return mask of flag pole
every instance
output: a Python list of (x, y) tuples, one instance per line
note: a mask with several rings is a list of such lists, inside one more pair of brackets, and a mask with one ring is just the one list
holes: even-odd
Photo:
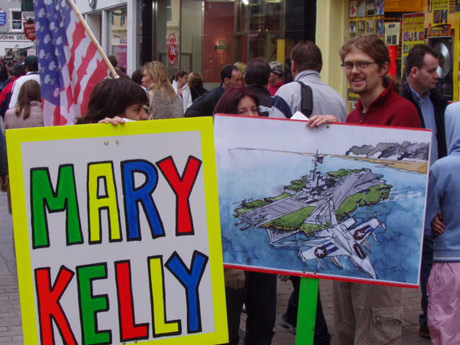
[(108, 66), (112, 74), (113, 78), (119, 78), (119, 76), (115, 70), (113, 66), (103, 50), (96, 38), (89, 27), (86, 22), (73, 0), (68, 0), (68, 1), (77, 15), (85, 29), (88, 34), (97, 48), (97, 49), (101, 55)]

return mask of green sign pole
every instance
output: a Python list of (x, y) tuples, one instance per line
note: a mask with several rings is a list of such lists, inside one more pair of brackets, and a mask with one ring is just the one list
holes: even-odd
[(296, 345), (314, 345), (314, 340), (315, 330), (316, 314), (318, 298), (319, 280), (311, 278), (301, 278), (299, 295), (298, 310), (296, 337)]

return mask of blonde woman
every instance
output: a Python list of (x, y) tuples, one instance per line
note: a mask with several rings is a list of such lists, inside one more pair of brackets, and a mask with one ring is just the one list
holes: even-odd
[(149, 119), (157, 119), (176, 118), (183, 117), (183, 105), (181, 97), (177, 95), (168, 78), (166, 68), (160, 61), (153, 61), (145, 64), (142, 69), (143, 76), (142, 81), (143, 86), (149, 90), (149, 100), (150, 104), (149, 111)]

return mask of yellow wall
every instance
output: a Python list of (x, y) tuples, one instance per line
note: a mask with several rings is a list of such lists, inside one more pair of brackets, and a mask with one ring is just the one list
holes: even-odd
[[(330, 85), (340, 93), (346, 101), (347, 98), (347, 86), (344, 74), (340, 67), (341, 61), (338, 52), (341, 46), (348, 38), (349, 1), (343, 0), (317, 0), (317, 7), (316, 43), (322, 51), (323, 59), (323, 68), (321, 75), (323, 81)], [(459, 101), (460, 85), (458, 78), (460, 59), (460, 44), (458, 44), (458, 38), (456, 38), (454, 44), (454, 101)], [(460, 12), (450, 15), (450, 22), (457, 32), (460, 32)], [(432, 17), (431, 13), (426, 12), (426, 27), (428, 27), (428, 22), (431, 22)]]
[(338, 0), (322, 0), (317, 2), (316, 43), (322, 51), (323, 61), (323, 68), (321, 74), (323, 81), (335, 89), (346, 99), (347, 86), (345, 77), (342, 69), (340, 65), (341, 63), (339, 52), (342, 45), (348, 38), (348, 1)]

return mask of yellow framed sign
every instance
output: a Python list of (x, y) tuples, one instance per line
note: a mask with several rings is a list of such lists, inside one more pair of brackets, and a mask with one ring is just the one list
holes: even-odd
[(25, 344), (121, 344), (128, 343), (151, 344), (216, 344), (228, 341), (215, 154), (212, 118), (145, 121), (116, 126), (102, 124), (8, 130), (7, 138), (17, 259)]

